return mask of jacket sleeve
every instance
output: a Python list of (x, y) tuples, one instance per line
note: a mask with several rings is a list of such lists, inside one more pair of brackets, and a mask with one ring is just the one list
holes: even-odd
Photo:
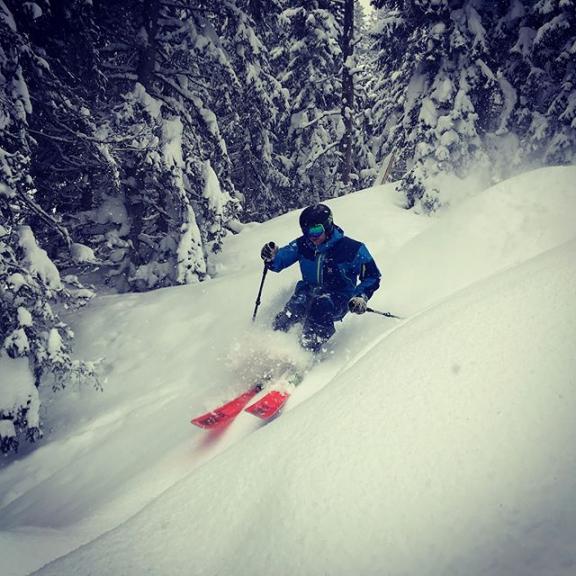
[(269, 269), (276, 272), (279, 272), (295, 263), (299, 258), (300, 253), (297, 240), (295, 240), (279, 249), (274, 259), (269, 266)]
[(380, 286), (380, 282), (381, 274), (374, 260), (365, 245), (362, 244), (356, 256), (356, 266), (360, 283), (355, 287), (354, 296), (364, 295), (368, 300)]

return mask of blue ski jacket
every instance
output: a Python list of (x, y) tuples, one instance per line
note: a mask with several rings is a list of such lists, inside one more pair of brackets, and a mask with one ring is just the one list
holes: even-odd
[(327, 292), (341, 295), (348, 299), (352, 297), (361, 295), (368, 300), (379, 287), (381, 274), (368, 250), (364, 244), (345, 236), (343, 230), (336, 225), (329, 240), (316, 247), (307, 237), (302, 236), (279, 249), (274, 259), (268, 267), (277, 273), (298, 261), (302, 275), (302, 281), (298, 282), (297, 290), (302, 289), (320, 287)]

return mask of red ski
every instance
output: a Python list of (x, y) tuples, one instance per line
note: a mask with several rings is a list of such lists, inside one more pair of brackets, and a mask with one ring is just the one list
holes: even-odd
[(254, 403), (244, 410), (264, 420), (269, 420), (278, 415), (288, 400), (292, 392), (295, 388), (303, 379), (303, 375), (293, 368), (289, 368), (274, 383), (272, 389)]
[(246, 409), (246, 411), (264, 420), (269, 420), (278, 414), (290, 396), (290, 392), (286, 390), (272, 390)]
[(237, 397), (216, 409), (191, 420), (191, 423), (203, 429), (217, 429), (224, 426), (233, 420), (244, 408), (250, 401), (263, 387), (259, 384), (253, 387), (249, 390), (241, 394)]

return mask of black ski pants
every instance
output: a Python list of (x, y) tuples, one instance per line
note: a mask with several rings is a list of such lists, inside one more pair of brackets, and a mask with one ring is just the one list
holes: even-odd
[(283, 310), (274, 318), (273, 329), (286, 332), (293, 326), (298, 323), (302, 324), (301, 344), (304, 348), (317, 353), (335, 332), (334, 322), (343, 318), (347, 312), (348, 298), (343, 294), (325, 292), (321, 288), (303, 287), (298, 286), (295, 292), (285, 305)]

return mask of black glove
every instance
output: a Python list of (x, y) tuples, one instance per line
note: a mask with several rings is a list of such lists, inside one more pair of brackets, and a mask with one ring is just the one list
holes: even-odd
[(356, 314), (362, 314), (366, 312), (367, 306), (367, 302), (364, 297), (358, 296), (354, 296), (349, 300), (348, 305), (349, 311)]
[(263, 246), (261, 250), (261, 258), (267, 263), (271, 263), (274, 259), (278, 251), (278, 247), (272, 240)]

